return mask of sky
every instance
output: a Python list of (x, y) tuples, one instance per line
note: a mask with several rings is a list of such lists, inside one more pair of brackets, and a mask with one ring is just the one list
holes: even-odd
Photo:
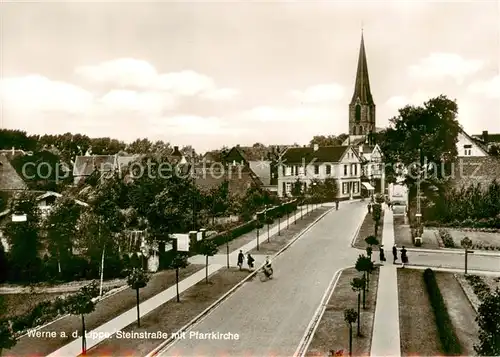
[(336, 135), (348, 131), (348, 105), (353, 92), (361, 34), (363, 29), (372, 92), (377, 108), (376, 127), (385, 127), (398, 109), (408, 104), (418, 105), (441, 93), (458, 102), (460, 123), (469, 134), (500, 132), (500, 3), (496, 1), (445, 2), (403, 1), (312, 1), (304, 1), (76, 2), (0, 2), (0, 127), (40, 134), (69, 132), (86, 134), (92, 137), (112, 137), (128, 142), (145, 137), (181, 146), (192, 145), (198, 152), (233, 145), (308, 143), (314, 135)]

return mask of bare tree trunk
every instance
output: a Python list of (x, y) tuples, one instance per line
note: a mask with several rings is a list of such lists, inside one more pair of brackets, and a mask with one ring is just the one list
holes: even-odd
[(179, 287), (179, 268), (176, 268), (176, 288), (177, 302), (180, 302)]
[(352, 324), (349, 324), (349, 356), (352, 356)]
[(85, 319), (83, 314), (81, 315), (82, 317), (82, 355), (85, 355), (86, 353), (86, 336), (85, 323)]
[(357, 324), (357, 336), (361, 336), (360, 327), (360, 312), (361, 298), (361, 294), (362, 293), (358, 292), (357, 310), (358, 315)]
[(139, 328), (140, 326), (140, 318), (139, 301), (139, 289), (136, 289), (136, 294), (137, 310), (137, 322)]
[(208, 285), (208, 255), (206, 255), (206, 282)]
[(105, 245), (104, 245), (102, 253), (101, 264), (100, 285), (100, 289), (99, 296), (102, 296), (103, 292), (103, 277), (104, 269), (105, 251)]

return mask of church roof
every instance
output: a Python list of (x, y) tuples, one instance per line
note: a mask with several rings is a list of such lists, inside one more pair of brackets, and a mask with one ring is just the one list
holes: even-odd
[(366, 55), (364, 43), (364, 38), (362, 33), (358, 62), (355, 86), (351, 104), (355, 103), (358, 97), (362, 104), (374, 105), (374, 101), (372, 96), (370, 87), (368, 71)]

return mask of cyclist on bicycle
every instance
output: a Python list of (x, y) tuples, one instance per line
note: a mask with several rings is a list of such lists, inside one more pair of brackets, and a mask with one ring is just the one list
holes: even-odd
[(266, 259), (264, 267), (264, 272), (268, 278), (270, 276), (273, 274), (273, 271), (270, 259), (269, 260), (269, 256), (267, 256)]

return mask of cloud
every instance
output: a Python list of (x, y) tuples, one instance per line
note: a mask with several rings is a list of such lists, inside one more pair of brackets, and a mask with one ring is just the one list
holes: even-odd
[(53, 81), (45, 77), (37, 75), (31, 75), (23, 77), (16, 77), (4, 78), (0, 80), (0, 98), (6, 110), (19, 113), (30, 114), (38, 112), (60, 111), (72, 114), (84, 113), (91, 109), (94, 99), (93, 94), (77, 86), (68, 83)]
[(301, 122), (305, 124), (310, 123), (329, 121), (333, 121), (339, 115), (339, 108), (327, 107), (304, 106), (290, 107), (281, 107), (261, 106), (252, 109), (246, 112), (242, 113), (241, 118), (245, 120), (270, 123), (273, 122), (294, 123)]
[(418, 91), (409, 96), (393, 96), (389, 98), (386, 102), (386, 104), (391, 110), (395, 110), (400, 109), (408, 105), (412, 105), (419, 106), (430, 99), (439, 96), (439, 94), (432, 92), (422, 91)]
[(159, 73), (156, 68), (146, 61), (129, 58), (122, 58), (104, 62), (91, 66), (82, 66), (75, 69), (76, 74), (90, 82), (107, 85), (117, 88), (130, 88), (138, 90), (157, 91), (162, 91), (170, 93), (177, 96), (202, 96), (207, 99), (219, 100), (224, 99), (224, 100), (231, 99), (234, 95), (236, 90), (227, 88), (218, 88), (214, 80), (208, 76), (189, 70), (167, 73)]
[(468, 88), (471, 93), (484, 95), (489, 98), (500, 98), (500, 74), (488, 80), (472, 82)]
[(293, 97), (304, 103), (321, 103), (341, 100), (344, 96), (344, 89), (341, 85), (334, 83), (329, 84), (323, 84), (310, 87), (303, 91), (294, 90), (289, 94)]
[(173, 96), (168, 93), (156, 92), (140, 92), (129, 90), (112, 90), (99, 99), (98, 103), (110, 113), (130, 112), (142, 114), (161, 114), (164, 110), (173, 109), (175, 102)]
[(458, 54), (448, 53), (431, 53), (428, 57), (421, 59), (419, 63), (415, 65), (411, 65), (408, 70), (410, 75), (415, 78), (432, 79), (440, 79), (448, 77), (455, 79), (460, 84), (466, 77), (478, 72), (484, 66), (484, 61), (475, 59), (465, 59)]
[(240, 93), (235, 89), (229, 88), (222, 88), (220, 89), (216, 89), (212, 91), (207, 92), (202, 95), (203, 98), (210, 100), (219, 101), (223, 101), (232, 99), (237, 95)]
[(212, 135), (231, 134), (237, 134), (240, 130), (235, 127), (229, 127), (222, 119), (215, 117), (205, 117), (194, 115), (174, 115), (176, 116), (159, 118), (150, 121), (151, 124), (158, 129), (170, 131), (171, 133), (180, 134)]

